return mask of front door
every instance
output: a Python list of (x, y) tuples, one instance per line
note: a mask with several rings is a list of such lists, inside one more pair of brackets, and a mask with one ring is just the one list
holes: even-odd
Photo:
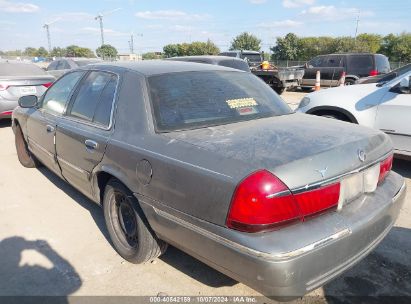
[(409, 121), (411, 118), (411, 96), (410, 92), (403, 93), (398, 90), (399, 82), (384, 96), (378, 108), (375, 125), (379, 129), (389, 134), (393, 140), (394, 148), (400, 152), (402, 151), (410, 153), (411, 151), (411, 124)]
[(112, 111), (119, 79), (117, 75), (108, 72), (92, 71), (82, 81), (76, 94), (72, 99), (64, 116), (58, 119), (56, 134), (56, 149), (58, 161), (65, 179), (84, 194), (92, 198), (91, 178), (92, 170), (102, 161), (108, 140), (112, 132)]
[(68, 74), (59, 80), (50, 88), (46, 92), (40, 100), (39, 104), (39, 108), (31, 113), (27, 121), (28, 146), (34, 155), (46, 166), (56, 173), (60, 175), (60, 170), (55, 157), (55, 140), (56, 120), (63, 113), (76, 85), (84, 74), (84, 72), (74, 72), (69, 74)]

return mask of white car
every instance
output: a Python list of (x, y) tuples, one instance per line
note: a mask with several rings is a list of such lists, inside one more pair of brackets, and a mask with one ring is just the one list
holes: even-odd
[(378, 129), (390, 135), (394, 145), (396, 154), (407, 156), (411, 156), (411, 71), (384, 84), (368, 84), (342, 87), (320, 91), (309, 94), (303, 98), (297, 110), (299, 112), (337, 119), (369, 127)]

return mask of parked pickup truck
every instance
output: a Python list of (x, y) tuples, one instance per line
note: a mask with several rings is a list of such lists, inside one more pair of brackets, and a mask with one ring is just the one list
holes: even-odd
[(249, 64), (251, 72), (255, 75), (261, 78), (265, 82), (274, 90), (279, 94), (282, 94), (286, 88), (297, 87), (301, 85), (301, 82), (304, 75), (304, 69), (300, 67), (286, 68), (280, 68), (273, 66), (267, 69), (262, 69), (261, 64), (263, 61), (263, 57), (260, 52), (252, 51), (229, 51), (227, 52), (220, 53), (221, 56), (226, 56), (240, 58), (244, 60)]

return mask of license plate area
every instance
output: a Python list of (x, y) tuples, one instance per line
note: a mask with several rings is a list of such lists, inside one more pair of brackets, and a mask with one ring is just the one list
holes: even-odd
[(380, 170), (380, 166), (381, 165), (377, 164), (361, 172), (353, 174), (343, 178), (341, 181), (339, 202), (338, 205), (338, 210), (341, 210), (345, 204), (347, 204), (357, 198), (366, 193), (370, 193), (374, 192), (377, 188)]
[(25, 87), (20, 87), (20, 94), (23, 95), (34, 95), (38, 92), (37, 91), (35, 86), (23, 86)]

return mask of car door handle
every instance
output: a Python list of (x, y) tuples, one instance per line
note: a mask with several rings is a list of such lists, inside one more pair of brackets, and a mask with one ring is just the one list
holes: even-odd
[(55, 128), (54, 127), (50, 125), (46, 125), (46, 129), (48, 133), (51, 133), (55, 131)]
[(93, 150), (98, 149), (98, 145), (99, 147), (98, 143), (92, 140), (86, 140), (85, 142), (85, 146), (89, 149)]

